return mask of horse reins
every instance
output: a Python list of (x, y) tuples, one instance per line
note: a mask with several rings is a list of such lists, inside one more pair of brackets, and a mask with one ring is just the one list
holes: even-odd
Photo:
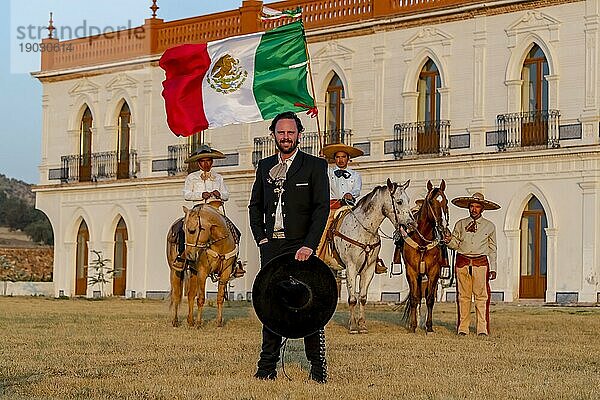
[[(211, 248), (214, 244), (226, 239), (231, 235), (228, 232), (225, 236), (202, 243), (198, 243), (199, 237), (199, 233), (196, 237), (195, 243), (185, 243), (186, 247), (187, 246), (198, 248), (202, 251), (206, 252), (207, 256), (219, 259), (220, 263), (220, 268), (221, 274), (223, 271), (223, 265), (225, 261), (233, 257), (237, 256), (239, 251), (239, 247), (236, 242), (235, 246), (233, 250), (225, 254), (221, 254), (217, 252)], [(198, 214), (199, 229), (202, 229), (202, 225), (200, 215)], [(213, 282), (217, 282), (215, 280), (214, 273), (210, 275)], [(187, 228), (184, 220), (184, 228), (187, 232)]]
[[(365, 254), (365, 256), (360, 268), (358, 270), (358, 274), (360, 274), (366, 265), (368, 258), (370, 253), (381, 246), (381, 241), (380, 236), (372, 232), (364, 226), (358, 217), (354, 214), (354, 210), (352, 208), (350, 212), (356, 220), (361, 227), (368, 233), (375, 238), (377, 238), (377, 242), (373, 244), (363, 243), (357, 241), (343, 234), (336, 229), (333, 229), (333, 236), (337, 236), (346, 241), (362, 249)], [(398, 227), (399, 223), (395, 201), (395, 199), (392, 191), (388, 189), (390, 196), (392, 204), (393, 211), (396, 222), (395, 226)], [(392, 239), (392, 237), (386, 234), (378, 227), (377, 231), (383, 234), (385, 238)]]

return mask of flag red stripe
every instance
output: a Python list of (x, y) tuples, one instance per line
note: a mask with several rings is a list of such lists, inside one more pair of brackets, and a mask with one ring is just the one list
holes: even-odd
[(210, 65), (210, 60), (206, 44), (189, 44), (171, 48), (165, 51), (159, 62), (160, 67), (166, 71), (166, 78), (164, 82), (162, 95), (165, 100), (165, 105), (168, 125), (172, 132), (181, 136), (190, 136), (208, 128), (208, 122), (203, 107), (202, 84), (205, 75)]

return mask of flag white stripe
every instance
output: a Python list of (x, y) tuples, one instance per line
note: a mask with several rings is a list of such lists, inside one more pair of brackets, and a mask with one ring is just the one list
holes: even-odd
[[(204, 111), (210, 127), (222, 126), (234, 123), (244, 123), (262, 120), (262, 116), (256, 102), (253, 91), (255, 56), (256, 50), (260, 43), (262, 35), (251, 35), (230, 40), (209, 43), (207, 50), (211, 61), (211, 65), (203, 81), (202, 86)], [(215, 64), (225, 56), (227, 56), (224, 69), (215, 68)], [(231, 67), (231, 60), (237, 60), (238, 64)], [(225, 71), (231, 73), (224, 76)], [(229, 88), (222, 84), (229, 84)]]

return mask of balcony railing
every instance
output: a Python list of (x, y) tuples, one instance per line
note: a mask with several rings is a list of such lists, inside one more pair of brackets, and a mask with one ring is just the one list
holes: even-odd
[[(274, 139), (272, 135), (254, 138), (254, 149), (252, 155), (252, 162), (255, 167), (257, 166), (260, 159), (270, 156), (276, 153), (276, 148)], [(317, 132), (306, 132), (301, 135), (299, 147), (301, 150), (309, 154), (318, 155), (320, 149), (319, 136)], [(351, 130), (339, 130), (323, 133), (323, 144), (342, 143), (351, 144)]]
[(445, 155), (449, 155), (450, 140), (449, 142), (450, 120), (437, 120), (435, 121), (426, 121), (398, 124), (394, 125), (394, 154), (397, 159), (406, 156), (422, 154)]
[(103, 152), (80, 155), (69, 155), (61, 157), (61, 182), (83, 182), (103, 180), (136, 178), (139, 168), (139, 164), (136, 151), (126, 152), (119, 154), (116, 152)]
[(497, 116), (497, 122), (498, 146), (499, 150), (505, 150), (508, 148), (514, 148), (536, 146), (543, 146), (551, 148), (559, 147), (559, 137), (560, 115), (559, 110), (541, 110), (537, 111), (503, 114)]

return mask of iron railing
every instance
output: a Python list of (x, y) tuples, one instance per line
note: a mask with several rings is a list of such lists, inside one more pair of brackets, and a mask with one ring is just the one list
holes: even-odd
[(189, 157), (191, 150), (191, 144), (181, 144), (175, 145), (168, 146), (168, 175), (175, 175), (179, 173), (186, 172), (188, 171), (188, 164), (185, 163), (185, 160)]
[(103, 180), (136, 178), (139, 171), (139, 164), (136, 151), (122, 152), (112, 151), (114, 152), (102, 152), (79, 155), (81, 154), (61, 156), (61, 181), (66, 183), (69, 182), (82, 182)]
[(424, 121), (408, 123), (394, 124), (394, 154), (397, 159), (405, 156), (421, 154), (444, 155), (448, 155), (450, 146), (450, 120), (437, 120), (433, 121)]
[(498, 150), (505, 150), (508, 148), (513, 148), (533, 146), (543, 146), (554, 148), (560, 146), (559, 139), (560, 114), (559, 110), (540, 110), (527, 112), (502, 114), (497, 116)]
[[(255, 167), (257, 166), (260, 159), (270, 156), (276, 153), (276, 148), (274, 139), (272, 135), (254, 138), (254, 146), (252, 154), (252, 162)], [(299, 146), (301, 150), (309, 154), (318, 155), (320, 146), (319, 141), (319, 136), (317, 132), (306, 132), (301, 134), (301, 140)], [(336, 136), (340, 137), (341, 133)]]

